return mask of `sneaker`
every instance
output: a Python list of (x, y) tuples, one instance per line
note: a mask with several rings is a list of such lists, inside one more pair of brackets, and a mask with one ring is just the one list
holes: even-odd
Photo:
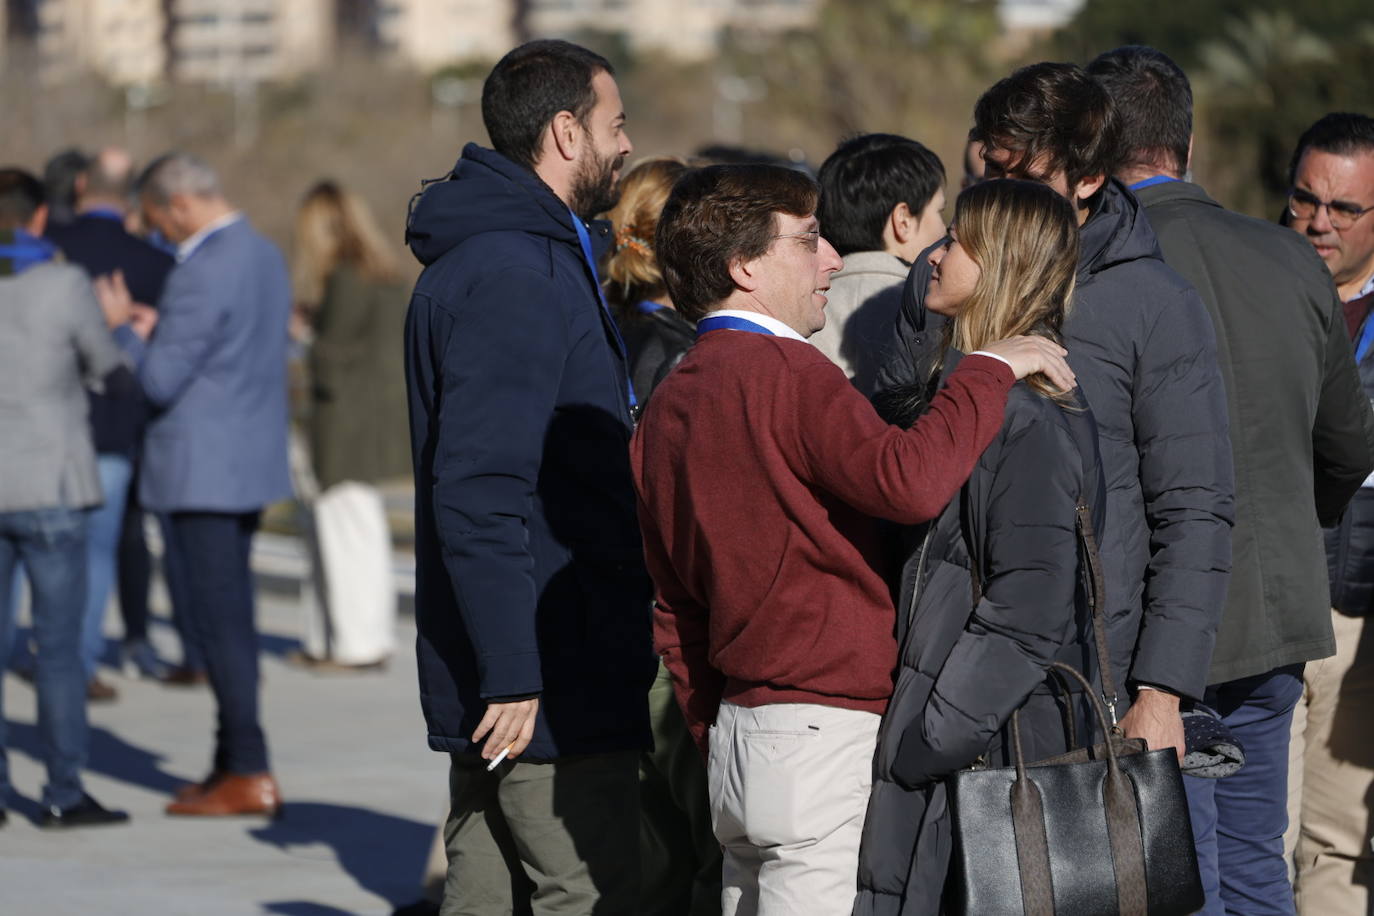
[(130, 678), (139, 677), (151, 680), (161, 680), (167, 672), (167, 665), (158, 657), (152, 644), (147, 639), (138, 639), (123, 642), (120, 652), (123, 673)]
[(124, 823), (130, 821), (127, 812), (106, 809), (89, 795), (83, 793), (81, 800), (75, 804), (64, 809), (49, 807), (40, 818), (39, 826), (46, 828), (72, 828), (109, 825)]

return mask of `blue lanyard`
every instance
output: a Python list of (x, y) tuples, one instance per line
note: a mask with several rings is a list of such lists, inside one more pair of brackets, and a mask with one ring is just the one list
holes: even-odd
[(662, 310), (664, 306), (650, 300), (644, 300), (637, 303), (636, 309), (643, 314), (650, 314)]
[(1355, 360), (1357, 364), (1361, 362), (1374, 341), (1374, 319), (1374, 313), (1371, 314), (1363, 323), (1356, 351)]
[(736, 330), (775, 336), (773, 332), (759, 324), (736, 316), (719, 315), (705, 317), (697, 323), (697, 336), (700, 337), (706, 333), (717, 330)]
[(1131, 191), (1137, 191), (1152, 186), (1169, 182), (1175, 182), (1181, 180), (1165, 175), (1157, 175), (1150, 178), (1139, 181), (1128, 186)]
[[(569, 211), (587, 265), (591, 273), (601, 307), (613, 331), (618, 350), (624, 364), (628, 365), (627, 351), (618, 326), (611, 314), (602, 290), (588, 230), (584, 223), (570, 207)], [(633, 388), (633, 384), (627, 372), (626, 379), (629, 405), (632, 411), (639, 405)]]
[(112, 221), (122, 224), (124, 223), (124, 215), (118, 210), (112, 207), (94, 207), (85, 211), (79, 215)]

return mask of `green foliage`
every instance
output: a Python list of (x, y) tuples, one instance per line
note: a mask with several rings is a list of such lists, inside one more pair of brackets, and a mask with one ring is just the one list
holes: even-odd
[(1338, 39), (1351, 34), (1353, 24), (1374, 19), (1374, 8), (1368, 0), (1305, 0), (1299, 5), (1289, 0), (1189, 0), (1185, 2), (1162, 0), (1088, 0), (1071, 23), (1056, 35), (1052, 50), (1066, 60), (1085, 61), (1108, 49), (1131, 44), (1146, 44), (1162, 50), (1188, 70), (1200, 63), (1201, 48), (1215, 39), (1232, 23), (1255, 13), (1287, 13), (1300, 6), (1302, 28), (1320, 38)]
[(747, 33), (729, 35), (721, 60), (733, 74), (750, 79), (765, 87), (766, 109), (775, 148), (810, 147), (819, 157), (828, 153), (835, 139), (852, 133), (882, 130), (908, 134), (932, 143), (931, 132), (963, 136), (975, 96), (988, 82), (985, 62), (988, 47), (999, 38), (997, 0), (827, 0), (821, 7), (816, 26), (763, 44)]
[(1337, 110), (1374, 111), (1374, 5), (1367, 0), (1305, 0), (1296, 19), (1287, 0), (1191, 0), (1187, 3), (1163, 4), (1156, 0), (1088, 0), (1075, 20), (1053, 38), (1052, 53), (1083, 63), (1105, 50), (1125, 44), (1148, 44), (1169, 54), (1190, 75), (1197, 106), (1194, 168), (1200, 180), (1229, 205), (1268, 219), (1278, 212), (1288, 187), (1288, 165), (1294, 143), (1305, 128), (1327, 112)]

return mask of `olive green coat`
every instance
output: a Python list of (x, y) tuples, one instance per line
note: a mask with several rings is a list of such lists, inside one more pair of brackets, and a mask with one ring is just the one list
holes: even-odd
[(315, 319), (315, 338), (310, 355), (311, 383), (310, 441), (315, 471), (322, 489), (345, 480), (373, 483), (383, 480), (408, 477), (411, 472), (402, 337), (409, 290), (401, 283), (368, 281), (346, 264), (329, 276)]

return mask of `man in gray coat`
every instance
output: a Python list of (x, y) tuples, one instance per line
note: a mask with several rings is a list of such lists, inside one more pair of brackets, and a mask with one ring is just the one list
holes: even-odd
[(1310, 245), (1282, 227), (1225, 210), (1187, 177), (1192, 141), (1192, 95), (1187, 76), (1163, 53), (1147, 47), (1121, 47), (1100, 56), (1087, 67), (1114, 99), (1124, 129), (1121, 157), (1115, 173), (1143, 202), (1168, 264), (1195, 285), (1212, 318), (1226, 390), (1236, 481), (1236, 517), (1230, 585), (1208, 677), (1206, 703), (1216, 709), (1245, 749), (1245, 767), (1226, 779), (1185, 779), (1207, 903), (1202, 913), (1294, 913), (1284, 853), (1290, 721), (1302, 691), (1303, 663), (1331, 655), (1334, 649), (1326, 569), (1318, 525), (1333, 525), (1374, 464), (1374, 417), (1360, 388), (1340, 304), (1328, 273)]
[[(1119, 134), (1116, 111), (1102, 86), (1073, 64), (1041, 63), (1020, 69), (988, 90), (976, 104), (971, 138), (982, 142), (987, 177), (1012, 177), (1042, 181), (1072, 201), (1080, 221), (1080, 267), (1072, 309), (1063, 329), (1070, 362), (1097, 418), (1108, 493), (1101, 547), (1106, 576), (1109, 642), (1118, 683), (1117, 711), (1132, 699), (1120, 726), (1131, 736), (1145, 738), (1152, 747), (1184, 747), (1179, 699), (1202, 697), (1230, 567), (1233, 484), (1225, 398), (1211, 320), (1193, 288), (1162, 262), (1156, 238), (1136, 198), (1110, 176)], [(929, 270), (919, 258), (910, 278), (888, 363), (880, 374), (880, 388), (928, 380), (938, 352), (939, 336), (926, 330), (924, 299)]]
[[(37, 651), (35, 681), (39, 706), (38, 727), (48, 780), (43, 790), (43, 826), (84, 826), (127, 821), (125, 813), (106, 810), (84, 792), (79, 772), (87, 756), (86, 677), (79, 652), (86, 584), (86, 510), (103, 502), (82, 382), (97, 386), (124, 364), (110, 335), (87, 276), (81, 269), (57, 261), (57, 249), (42, 238), (46, 214), (43, 186), (34, 176), (13, 168), (0, 171), (0, 398), (0, 660), (9, 656), (11, 582), (18, 562), (23, 562), (29, 580)], [(5, 752), (5, 721), (0, 715), (0, 826), (6, 819), (4, 804), (11, 790)]]

